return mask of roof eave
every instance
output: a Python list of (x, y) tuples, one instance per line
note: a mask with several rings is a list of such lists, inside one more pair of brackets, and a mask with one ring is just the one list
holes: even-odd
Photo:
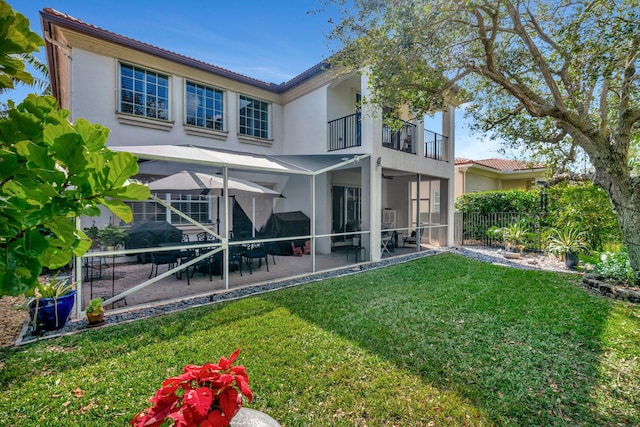
[[(226, 78), (275, 93), (280, 94), (326, 71), (331, 65), (326, 61), (322, 61), (288, 81), (280, 84), (265, 82), (246, 76), (209, 64), (120, 35), (105, 30), (82, 22), (77, 22), (43, 10), (40, 12), (43, 30), (53, 34), (53, 29), (56, 25), (82, 34), (155, 56)], [(46, 40), (47, 58), (50, 51), (53, 55), (53, 46), (50, 40)], [(53, 64), (50, 63), (50, 70), (54, 70)]]

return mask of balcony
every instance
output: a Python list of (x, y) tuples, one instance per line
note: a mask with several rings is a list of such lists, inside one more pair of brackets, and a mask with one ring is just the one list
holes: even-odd
[(431, 159), (448, 161), (448, 148), (449, 146), (448, 137), (425, 129), (424, 132), (424, 139), (425, 157)]
[(392, 130), (388, 125), (384, 124), (382, 130), (382, 145), (387, 148), (408, 153), (415, 154), (416, 152), (416, 125), (405, 121), (401, 121), (403, 124), (399, 130)]
[(361, 128), (361, 113), (354, 113), (354, 114), (328, 122), (328, 151), (334, 151), (348, 148), (361, 146), (361, 137), (362, 133)]

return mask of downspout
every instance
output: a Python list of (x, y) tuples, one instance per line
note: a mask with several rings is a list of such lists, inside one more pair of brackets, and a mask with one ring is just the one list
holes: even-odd
[[(82, 256), (75, 256), (75, 271), (76, 293), (76, 316), (78, 319), (81, 318), (82, 312), (82, 307), (81, 307), (83, 299), (82, 298)], [(76, 230), (81, 232), (81, 220), (79, 216), (76, 216), (75, 220)]]
[(224, 208), (224, 238), (222, 242), (224, 248), (223, 263), (224, 285), (224, 289), (227, 290), (229, 289), (229, 242), (230, 231), (229, 228), (229, 208), (228, 185), (228, 167), (224, 165), (223, 170), (223, 186)]
[(316, 186), (316, 176), (315, 174), (311, 176), (311, 197), (312, 203), (311, 216), (312, 214), (311, 223), (311, 237), (312, 235), (311, 244), (311, 251), (312, 269), (312, 273), (316, 273), (316, 256), (315, 252), (316, 240)]

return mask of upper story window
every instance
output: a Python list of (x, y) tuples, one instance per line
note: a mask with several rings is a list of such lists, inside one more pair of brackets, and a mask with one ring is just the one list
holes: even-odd
[(269, 139), (269, 110), (270, 104), (266, 102), (242, 95), (239, 96), (239, 134), (265, 139)]
[(199, 84), (192, 82), (186, 82), (186, 124), (219, 131), (224, 130), (223, 107), (224, 94), (221, 90)]
[(135, 66), (126, 64), (120, 64), (120, 112), (150, 118), (165, 120), (169, 120), (169, 93), (168, 76), (149, 70)]

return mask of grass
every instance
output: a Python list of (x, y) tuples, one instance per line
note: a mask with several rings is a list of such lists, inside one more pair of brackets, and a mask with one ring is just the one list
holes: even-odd
[(504, 268), (445, 254), (375, 271), (305, 285), (263, 295), (113, 327), (0, 352), (0, 384), (5, 391), (0, 396), (0, 419), (5, 425), (58, 426), (122, 426), (148, 404), (148, 400), (166, 377), (176, 375), (186, 363), (201, 364), (241, 348), (239, 363), (246, 366), (256, 399), (249, 406), (267, 412), (285, 426), (386, 426), (583, 425), (640, 425), (640, 308), (588, 294), (576, 284), (576, 276)]

